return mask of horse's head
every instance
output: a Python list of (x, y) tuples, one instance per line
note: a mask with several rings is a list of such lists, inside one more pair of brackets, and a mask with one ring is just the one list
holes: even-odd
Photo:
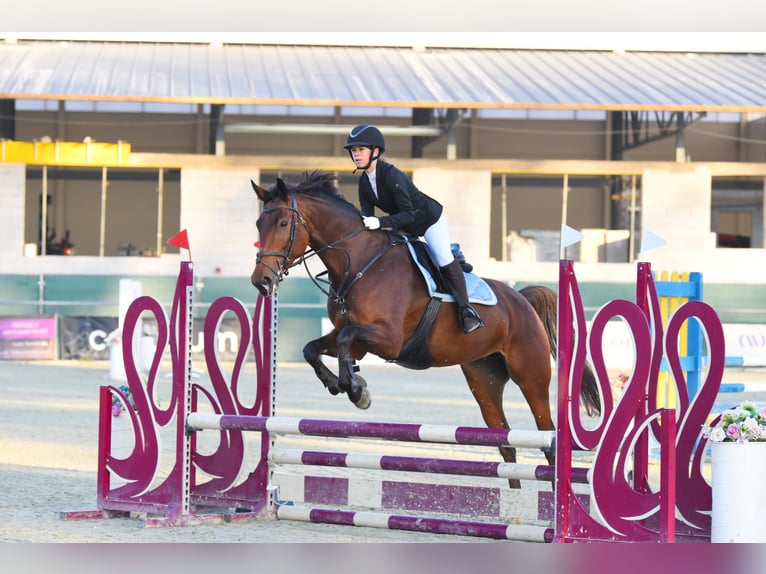
[(259, 234), (260, 246), (256, 259), (256, 265), (250, 280), (262, 295), (269, 296), (276, 292), (283, 278), (308, 247), (309, 237), (305, 222), (299, 211), (296, 196), (281, 178), (277, 178), (275, 186), (267, 190), (251, 181), (254, 191), (263, 203), (263, 208), (256, 224)]

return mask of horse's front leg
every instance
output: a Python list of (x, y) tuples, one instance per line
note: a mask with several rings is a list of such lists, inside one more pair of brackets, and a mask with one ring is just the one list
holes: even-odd
[(350, 325), (340, 330), (336, 339), (339, 366), (338, 377), (338, 384), (341, 389), (346, 390), (352, 403), (360, 409), (368, 409), (371, 403), (371, 397), (367, 388), (367, 384), (364, 378), (357, 374), (357, 367), (352, 348), (358, 357), (362, 357), (367, 351), (359, 351), (362, 347), (366, 348), (370, 341), (368, 334), (369, 327)]
[(332, 356), (334, 357), (338, 356), (338, 350), (336, 340), (338, 333), (334, 328), (331, 332), (317, 339), (311, 341), (304, 346), (303, 351), (304, 358), (313, 368), (317, 376), (332, 395), (337, 395), (345, 390), (340, 387), (338, 378), (321, 360), (322, 355)]

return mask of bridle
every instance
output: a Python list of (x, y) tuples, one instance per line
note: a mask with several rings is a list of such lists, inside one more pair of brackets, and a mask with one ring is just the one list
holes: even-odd
[[(263, 209), (261, 215), (283, 209), (287, 209), (292, 212), (290, 234), (288, 245), (284, 251), (267, 251), (259, 250), (256, 256), (256, 264), (262, 264), (281, 282), (289, 273), (290, 269), (305, 259), (305, 254), (297, 261), (291, 264), (290, 262), (293, 256), (298, 222), (308, 231), (308, 227), (298, 208), (296, 199), (294, 194), (290, 194), (292, 205), (280, 205), (273, 207)], [(275, 256), (283, 259), (283, 263), (276, 269), (263, 261), (263, 256)]]
[[(261, 262), (276, 278), (279, 283), (288, 275), (290, 269), (303, 263), (309, 276), (314, 283), (326, 296), (334, 298), (341, 308), (342, 314), (346, 313), (345, 299), (352, 286), (363, 276), (365, 272), (389, 250), (396, 245), (407, 242), (407, 238), (400, 236), (396, 238), (391, 238), (385, 248), (374, 256), (348, 283), (351, 257), (347, 250), (337, 245), (365, 231), (365, 227), (363, 226), (318, 249), (311, 248), (290, 264), (294, 252), (296, 235), (299, 221), (310, 235), (308, 226), (299, 209), (295, 195), (290, 192), (291, 205), (279, 205), (263, 209), (261, 215), (284, 209), (292, 211), (289, 241), (284, 251), (259, 251), (256, 255), (256, 265)], [(337, 289), (330, 285), (334, 295), (320, 285), (315, 276), (309, 271), (306, 260), (328, 249), (340, 249), (345, 255), (347, 260), (346, 269), (341, 282), (341, 288)], [(284, 259), (282, 264), (276, 269), (263, 261), (263, 256), (273, 256)], [(317, 275), (327, 274), (326, 270)]]
[[(329, 296), (329, 293), (320, 286), (308, 269), (306, 260), (328, 249), (341, 249), (347, 258), (347, 271), (351, 264), (350, 254), (345, 249), (336, 247), (337, 245), (361, 233), (365, 230), (363, 226), (340, 238), (318, 249), (311, 248), (290, 264), (295, 248), (295, 244), (298, 222), (305, 228), (306, 232), (310, 234), (306, 220), (301, 215), (295, 195), (290, 193), (291, 205), (280, 205), (262, 209), (262, 215), (282, 209), (286, 209), (292, 211), (290, 234), (288, 243), (284, 251), (259, 251), (256, 255), (256, 264), (261, 263), (275, 276), (278, 282), (282, 281), (292, 268), (303, 263), (310, 277), (319, 288)], [(263, 256), (274, 256), (282, 259), (283, 261), (279, 268), (275, 268), (263, 261)]]

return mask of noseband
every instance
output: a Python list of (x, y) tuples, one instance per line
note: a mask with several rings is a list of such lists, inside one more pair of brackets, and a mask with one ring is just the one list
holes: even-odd
[[(256, 256), (256, 264), (260, 263), (270, 271), (280, 283), (289, 273), (289, 269), (303, 262), (305, 264), (307, 259), (329, 249), (340, 249), (347, 259), (346, 269), (342, 276), (341, 284), (338, 288), (334, 288), (335, 293), (334, 298), (345, 311), (345, 297), (351, 288), (378, 259), (387, 251), (395, 245), (406, 242), (400, 239), (391, 240), (383, 250), (372, 257), (364, 267), (353, 277), (349, 279), (349, 270), (351, 266), (351, 257), (347, 250), (337, 245), (366, 231), (363, 225), (351, 232), (319, 248), (312, 249), (301, 255), (295, 262), (289, 263), (293, 256), (298, 221), (302, 224), (310, 236), (308, 225), (299, 210), (295, 195), (291, 193), (291, 206), (283, 205), (263, 209), (262, 214), (268, 213), (281, 209), (289, 209), (292, 213), (290, 236), (289, 242), (284, 251), (259, 251)], [(277, 270), (263, 261), (263, 256), (275, 256), (283, 259), (283, 262)], [(329, 297), (333, 296), (319, 284), (314, 276), (309, 272), (309, 276), (319, 289)], [(324, 271), (320, 275), (328, 272)]]
[[(287, 246), (285, 250), (280, 252), (274, 251), (259, 251), (256, 255), (256, 264), (261, 263), (277, 278), (278, 282), (282, 281), (284, 277), (288, 275), (289, 269), (300, 262), (300, 260), (294, 264), (289, 263), (293, 256), (298, 220), (308, 230), (306, 222), (298, 210), (297, 202), (294, 194), (290, 194), (292, 206), (282, 205), (262, 209), (262, 215), (268, 213), (282, 209), (287, 209), (292, 212), (291, 221), (290, 238)], [(261, 260), (265, 256), (274, 256), (283, 258), (283, 262), (277, 270)]]

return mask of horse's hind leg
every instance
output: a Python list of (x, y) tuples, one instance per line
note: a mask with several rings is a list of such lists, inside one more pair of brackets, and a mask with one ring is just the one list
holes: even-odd
[[(496, 354), (460, 366), (472, 393), (479, 406), (483, 418), (488, 428), (510, 429), (503, 407), (503, 391), (509, 376), (502, 356)], [(511, 463), (516, 463), (516, 449), (512, 447), (499, 447), (500, 454), (505, 461)], [(517, 489), (521, 487), (520, 481), (516, 479), (509, 479), (509, 487)]]
[[(531, 357), (527, 354), (522, 368), (515, 367), (511, 373), (511, 377), (520, 389), (532, 413), (537, 429), (541, 431), (555, 430), (555, 426), (552, 419), (549, 390), (552, 375), (548, 356), (533, 362), (525, 360)], [(542, 449), (549, 464), (555, 465), (555, 451), (551, 448)]]
[(327, 367), (321, 360), (321, 355), (337, 356), (337, 347), (336, 343), (337, 331), (333, 330), (332, 332), (318, 339), (313, 340), (306, 344), (303, 349), (304, 358), (313, 368), (317, 376), (332, 395), (336, 395), (344, 391), (339, 384), (338, 377), (331, 371)]

